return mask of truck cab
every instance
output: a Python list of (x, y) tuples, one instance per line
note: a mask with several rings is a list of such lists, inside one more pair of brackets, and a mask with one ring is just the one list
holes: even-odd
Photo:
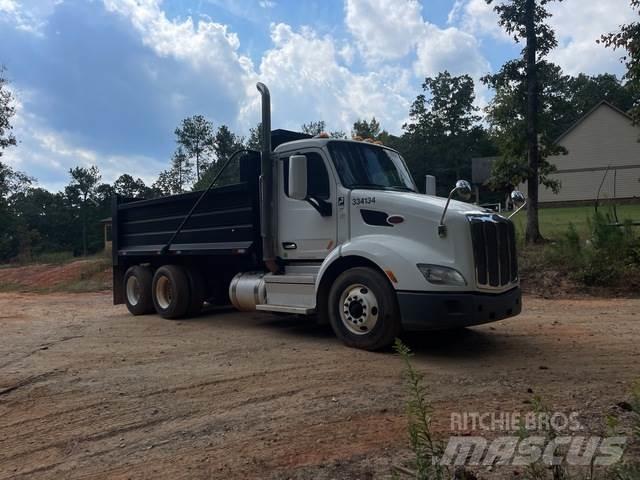
[[(162, 305), (172, 305), (181, 294), (183, 304), (201, 304), (208, 294), (192, 292), (211, 291), (215, 278), (228, 278), (228, 298), (239, 311), (254, 310), (316, 316), (320, 322), (330, 323), (337, 336), (348, 346), (372, 350), (388, 347), (403, 330), (451, 329), (495, 321), (519, 314), (521, 306), (514, 225), (509, 219), (465, 202), (452, 199), (457, 194), (468, 195), (471, 189), (465, 181), (459, 182), (447, 199), (419, 193), (400, 152), (371, 141), (335, 139), (323, 135), (279, 143), (272, 151), (270, 138), (264, 140), (259, 179), (247, 191), (255, 190), (256, 224), (254, 241), (234, 244), (223, 242), (229, 253), (193, 253), (200, 256), (195, 262), (183, 247), (164, 248), (165, 257), (144, 257), (132, 263), (129, 256), (124, 263), (128, 271), (133, 267), (148, 269), (137, 277), (139, 291), (156, 310), (168, 318), (184, 315), (189, 309), (185, 305), (164, 315)], [(155, 278), (166, 263), (177, 272), (164, 273), (164, 283)], [(127, 278), (121, 282), (125, 303), (130, 304)], [(240, 226), (229, 226), (225, 239), (234, 238)], [(263, 110), (263, 123), (270, 133), (270, 119)], [(236, 261), (239, 255), (247, 255), (247, 261)], [(161, 306), (158, 299), (168, 287)], [(189, 211), (178, 232), (194, 211)], [(212, 233), (224, 227), (210, 227)]]

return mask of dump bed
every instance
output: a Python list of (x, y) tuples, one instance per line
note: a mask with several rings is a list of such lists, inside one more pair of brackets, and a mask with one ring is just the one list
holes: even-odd
[[(257, 251), (260, 247), (259, 205), (258, 200), (258, 175), (260, 158), (258, 153), (249, 153), (240, 159), (240, 183), (210, 189), (170, 246), (165, 255), (248, 255)], [(115, 266), (125, 257), (137, 256), (157, 257), (203, 192), (198, 191), (154, 199), (134, 201), (120, 198), (115, 199), (112, 214), (113, 257)]]

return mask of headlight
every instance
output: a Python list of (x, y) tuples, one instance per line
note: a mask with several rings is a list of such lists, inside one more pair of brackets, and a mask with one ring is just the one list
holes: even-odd
[(437, 285), (446, 285), (465, 286), (468, 284), (462, 274), (455, 269), (441, 266), (428, 264), (418, 264), (417, 266), (425, 278), (428, 282)]

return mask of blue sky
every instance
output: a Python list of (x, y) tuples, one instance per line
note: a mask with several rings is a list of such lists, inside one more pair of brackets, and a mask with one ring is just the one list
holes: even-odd
[[(68, 170), (71, 166), (97, 164), (108, 182), (124, 172), (130, 173), (150, 183), (167, 164), (175, 146), (173, 131), (182, 118), (201, 112), (218, 125), (225, 123), (242, 136), (259, 120), (259, 100), (254, 84), (259, 80), (268, 84), (272, 91), (274, 127), (297, 129), (303, 122), (324, 119), (330, 128), (347, 130), (357, 118), (376, 116), (387, 130), (398, 134), (424, 78), (446, 69), (456, 74), (469, 73), (476, 80), (518, 53), (519, 47), (499, 29), (494, 12), (481, 0), (353, 0), (337, 1), (243, 0), (0, 0), (0, 64), (5, 65), (16, 101), (15, 133), (21, 144), (5, 152), (2, 159), (37, 178), (42, 186), (57, 191), (68, 182)], [(553, 24), (561, 44), (551, 56), (568, 73), (624, 73), (617, 54), (594, 43), (598, 36), (635, 17), (626, 0), (566, 0), (553, 6)], [(478, 83), (477, 100), (481, 107), (490, 99), (491, 93)]]

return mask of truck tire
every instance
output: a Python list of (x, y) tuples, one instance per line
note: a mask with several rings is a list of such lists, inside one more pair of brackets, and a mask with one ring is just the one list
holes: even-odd
[(126, 305), (130, 313), (137, 316), (147, 314), (154, 312), (154, 306), (152, 298), (152, 284), (153, 274), (150, 268), (136, 265), (128, 268), (124, 276), (124, 295)]
[(391, 345), (400, 332), (401, 328), (399, 310), (395, 293), (387, 278), (373, 268), (365, 267), (356, 267), (345, 271), (338, 277), (331, 287), (328, 300), (328, 310), (330, 323), (336, 335), (348, 346), (368, 350), (379, 350)]
[(190, 302), (190, 296), (189, 279), (183, 267), (175, 265), (166, 265), (159, 268), (155, 273), (152, 284), (152, 294), (153, 302), (156, 312), (164, 318), (171, 319), (179, 318), (183, 316), (187, 313)]
[(189, 281), (189, 287), (190, 291), (189, 304), (187, 312), (188, 317), (196, 316), (200, 313), (206, 296), (206, 285), (204, 277), (200, 271), (200, 270), (194, 267), (190, 267), (185, 270)]

